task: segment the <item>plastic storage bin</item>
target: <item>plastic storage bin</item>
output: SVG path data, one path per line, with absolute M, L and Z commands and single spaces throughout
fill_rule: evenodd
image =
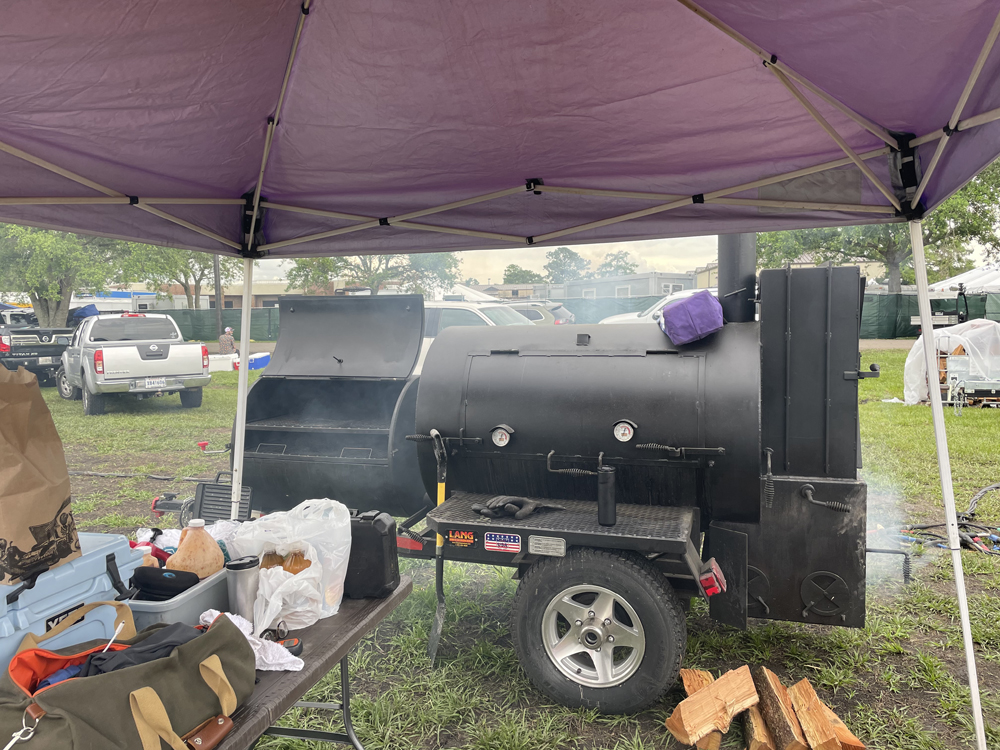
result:
M 0 585 L 0 664 L 8 664 L 27 632 L 42 635 L 74 610 L 90 602 L 113 600 L 121 594 L 135 570 L 142 563 L 143 553 L 141 549 L 131 549 L 125 536 L 111 534 L 79 533 L 82 556 L 38 576 L 34 586 L 20 591 L 16 599 L 8 601 L 22 584 Z M 50 641 L 45 642 L 46 648 L 57 649 L 94 639 L 111 638 L 114 632 L 115 609 L 102 607 L 87 615 L 85 619 Z M 120 589 L 116 588 L 115 571 Z
M 169 600 L 163 601 L 130 601 L 136 628 L 140 630 L 156 623 L 174 623 L 178 622 L 193 626 L 198 625 L 199 616 L 208 609 L 227 611 L 229 607 L 227 577 L 226 568 L 204 579 L 194 586 Z

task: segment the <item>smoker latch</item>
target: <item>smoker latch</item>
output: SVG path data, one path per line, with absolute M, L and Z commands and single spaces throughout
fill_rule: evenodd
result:
M 880 377 L 880 367 L 877 363 L 872 363 L 869 368 L 869 372 L 858 370 L 844 371 L 844 380 L 859 380 L 869 378 L 876 378 Z
M 722 456 L 726 453 L 725 448 L 677 447 L 652 443 L 643 443 L 635 445 L 637 449 L 663 451 L 667 452 L 670 458 L 679 459 L 685 459 L 696 456 Z

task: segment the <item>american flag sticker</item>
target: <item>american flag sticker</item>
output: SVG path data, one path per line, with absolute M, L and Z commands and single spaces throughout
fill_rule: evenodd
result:
M 484 545 L 486 550 L 490 551 L 512 553 L 519 553 L 521 549 L 521 539 L 519 535 L 487 532 L 484 536 Z

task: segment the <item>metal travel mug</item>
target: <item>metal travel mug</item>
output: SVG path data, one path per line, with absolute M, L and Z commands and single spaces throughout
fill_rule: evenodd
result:
M 616 471 L 614 467 L 602 466 L 598 470 L 598 490 L 597 494 L 598 514 L 598 523 L 603 526 L 616 526 L 616 508 L 615 483 Z
M 253 624 L 254 614 L 254 605 L 257 595 L 259 580 L 259 570 L 260 562 L 257 556 L 247 556 L 233 560 L 226 564 L 229 601 L 229 612 L 240 615 Z

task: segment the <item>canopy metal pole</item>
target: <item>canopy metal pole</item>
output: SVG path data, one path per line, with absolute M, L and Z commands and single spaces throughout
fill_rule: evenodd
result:
M 725 23 L 690 0 L 677 0 L 683 5 L 700 17 L 745 47 L 766 62 L 798 82 L 826 102 L 840 111 L 859 125 L 878 137 L 894 148 L 899 147 L 896 139 L 884 128 L 861 115 L 820 88 L 780 61 L 774 56 Z
M 52 172 L 111 197 L 129 199 L 126 194 L 108 187 L 35 156 L 4 142 L 0 142 L 0 151 L 4 152 Z M 217 234 L 167 213 L 140 203 L 135 207 L 203 235 L 235 249 L 240 249 L 240 245 Z
M 951 552 L 970 689 L 975 731 L 978 750 L 987 750 L 979 686 L 961 553 L 961 549 L 941 392 L 936 374 L 939 370 L 937 360 L 938 354 L 934 336 L 921 226 L 921 221 L 910 221 L 910 237 L 914 261 L 923 344 L 928 380 L 929 397 L 932 413 L 941 486 L 945 509 L 948 544 Z
M 783 85 L 800 103 L 809 113 L 813 118 L 847 155 L 870 181 L 890 202 L 897 210 L 901 209 L 900 203 L 891 190 L 888 189 L 839 133 L 827 121 L 816 108 L 775 65 L 766 64 L 767 66 Z
M 232 448 L 232 491 L 231 520 L 239 520 L 239 508 L 242 492 L 247 398 L 250 349 L 250 339 L 253 273 L 253 258 L 245 258 L 244 263 L 243 288 L 239 350 L 239 361 L 237 406 L 234 438 Z
M 1000 33 L 1000 14 L 998 14 L 988 34 L 949 121 L 947 130 L 943 131 L 943 135 L 948 136 L 940 139 L 931 158 L 924 172 L 920 183 L 911 201 L 911 205 L 917 205 L 950 139 L 951 135 L 958 124 L 962 112 Z

